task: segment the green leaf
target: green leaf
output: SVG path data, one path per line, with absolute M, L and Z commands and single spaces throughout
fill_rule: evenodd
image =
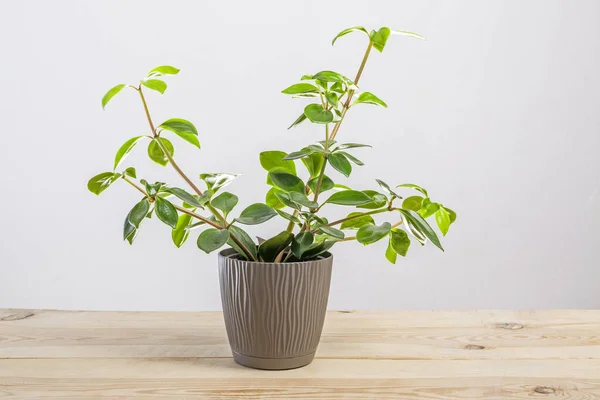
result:
M 325 191 L 333 189 L 335 187 L 335 183 L 328 177 L 324 175 L 321 183 L 320 192 L 321 193 L 325 192 Z M 316 188 L 318 181 L 318 177 L 316 177 L 307 182 L 307 186 L 311 189 L 313 193 L 316 192 Z
M 312 76 L 312 79 L 319 81 L 326 82 L 333 82 L 333 83 L 337 82 L 349 84 L 354 85 L 353 81 L 341 74 L 333 71 L 321 71 L 316 74 Z
M 271 208 L 265 204 L 260 203 L 256 203 L 249 206 L 241 212 L 240 216 L 236 220 L 240 223 L 247 225 L 253 225 L 263 223 L 277 215 L 276 211 Z
M 387 104 L 382 100 L 373 94 L 369 92 L 364 92 L 359 95 L 357 99 L 353 104 L 359 104 L 361 103 L 377 105 L 387 108 Z
M 307 170 L 311 178 L 315 178 L 319 175 L 325 161 L 325 159 L 323 155 L 319 153 L 313 153 L 306 157 L 301 159 Z
M 282 168 L 296 175 L 296 169 L 294 161 L 288 160 L 283 160 L 288 154 L 282 151 L 266 151 L 260 153 L 259 157 L 261 166 L 267 171 L 269 171 L 275 168 Z
M 294 152 L 292 152 L 282 159 L 285 160 L 293 160 L 305 157 L 313 153 L 315 151 L 314 150 L 308 147 L 306 147 L 298 151 Z
M 162 94 L 164 94 L 165 90 L 167 89 L 167 85 L 164 81 L 156 79 L 146 79 L 141 81 L 142 85 L 146 86 L 148 88 L 157 91 Z
M 169 153 L 172 157 L 174 154 L 174 148 L 172 144 L 168 139 L 164 138 L 155 138 L 149 143 L 148 150 L 148 155 L 151 160 L 162 166 L 166 166 L 168 164 L 168 160 L 167 156 L 157 142 L 159 140 Z
M 249 259 L 244 250 L 232 239 L 234 238 L 243 245 L 245 249 L 249 251 L 252 256 L 253 261 L 258 259 L 257 247 L 255 243 L 249 235 L 242 229 L 236 226 L 232 225 L 228 229 L 230 233 L 230 238 L 227 243 L 233 248 L 243 257 L 248 260 Z
M 296 192 L 290 192 L 289 195 L 290 200 L 295 203 L 300 205 L 311 209 L 315 209 L 319 207 L 318 203 L 310 200 L 308 198 L 304 193 Z
M 164 185 L 164 183 L 160 182 L 156 182 L 153 184 L 151 184 L 144 179 L 143 178 L 140 182 L 145 186 L 146 192 L 147 192 L 149 196 L 153 197 L 157 195 Z
M 173 118 L 164 122 L 158 126 L 158 129 L 168 130 L 174 133 L 186 141 L 198 148 L 200 148 L 200 144 L 197 136 L 198 133 L 194 125 L 190 122 L 186 120 L 177 118 Z
M 362 32 L 369 36 L 368 32 L 364 27 L 360 26 L 356 26 L 349 28 L 345 29 L 339 33 L 338 34 L 332 41 L 333 46 L 337 39 L 350 33 L 356 31 Z
M 415 228 L 426 237 L 437 247 L 441 250 L 444 251 L 439 239 L 431 227 L 418 213 L 411 210 L 399 210 L 406 218 L 409 225 Z
M 266 193 L 265 199 L 265 203 L 269 206 L 275 209 L 279 209 L 284 207 L 285 206 L 279 199 L 276 195 L 276 193 L 280 190 L 272 186 L 272 188 Z
M 403 187 L 410 188 L 414 189 L 420 192 L 426 196 L 424 197 L 428 197 L 428 195 L 427 191 L 423 188 L 417 185 L 413 184 L 400 184 L 402 185 L 398 185 L 397 188 Z
M 172 240 L 176 247 L 180 248 L 185 242 L 189 236 L 190 230 L 186 228 L 190 225 L 192 217 L 187 214 L 183 214 L 178 217 L 178 221 L 175 229 L 173 229 L 171 234 Z
M 133 207 L 127 216 L 127 220 L 131 225 L 137 229 L 150 210 L 150 204 L 147 198 L 145 197 Z M 124 240 L 129 236 L 126 229 L 124 233 Z
M 128 241 L 130 245 L 132 245 L 134 240 L 137 235 L 138 230 L 129 222 L 128 217 L 126 217 L 124 224 L 124 234 L 123 232 L 124 240 Z
M 344 176 L 349 177 L 352 171 L 352 167 L 350 163 L 346 157 L 342 154 L 338 153 L 331 153 L 328 158 L 329 164 L 336 170 L 344 175 Z
M 300 210 L 301 206 L 291 201 L 289 194 L 280 190 L 278 190 L 275 194 L 275 195 L 280 202 L 285 206 L 292 208 L 296 210 Z
M 390 244 L 394 251 L 398 254 L 402 256 L 406 256 L 408 250 L 411 242 L 406 232 L 403 230 L 397 228 L 393 228 L 390 233 Z
M 214 193 L 216 193 L 220 189 L 225 187 L 231 183 L 238 175 L 237 174 L 221 173 L 204 173 L 199 176 L 201 180 L 203 180 L 207 186 L 208 189 Z
M 108 188 L 109 186 L 121 177 L 121 174 L 116 173 L 112 172 L 105 172 L 92 177 L 88 182 L 87 187 L 89 191 L 97 195 L 98 195 Z
M 443 207 L 438 207 L 440 208 L 436 211 L 435 216 L 436 222 L 441 232 L 444 236 L 447 234 L 449 227 L 451 223 L 450 219 L 450 215 L 447 210 Z
M 211 200 L 211 205 L 216 208 L 224 212 L 225 216 L 237 205 L 238 201 L 238 196 L 228 192 L 224 192 L 219 195 Z
M 418 211 L 420 215 L 424 218 L 427 218 L 433 215 L 437 212 L 440 207 L 439 203 L 435 203 L 431 202 L 429 198 L 425 198 L 422 203 L 421 209 Z
M 207 254 L 218 249 L 227 243 L 230 237 L 230 233 L 227 229 L 222 229 L 210 228 L 203 231 L 199 236 L 197 240 L 197 246 Z
M 287 170 L 280 167 L 279 168 L 275 168 L 269 171 L 268 176 L 275 186 L 287 192 L 296 191 L 294 192 L 304 193 L 305 187 L 303 181 L 294 174 L 291 173 Z
M 386 196 L 374 190 L 365 190 L 362 192 L 371 197 L 372 201 L 366 204 L 358 206 L 358 208 L 371 209 L 378 209 L 387 205 L 388 201 Z
M 398 197 L 396 198 L 402 199 L 402 197 L 397 194 L 392 190 L 388 184 L 378 179 L 375 179 L 376 181 L 384 191 L 386 193 L 391 196 Z
M 416 211 L 418 212 L 421 208 L 423 200 L 423 197 L 419 196 L 412 196 L 405 199 L 402 204 L 402 208 L 404 209 Z
M 335 149 L 337 150 L 341 150 L 353 148 L 369 147 L 373 147 L 371 145 L 355 143 L 343 143 L 345 144 L 341 144 Z
M 167 200 L 159 197 L 155 197 L 155 212 L 158 217 L 161 221 L 175 229 L 177 225 L 178 219 L 178 215 L 177 211 L 173 205 Z
M 304 252 L 302 259 L 306 260 L 314 258 L 326 252 L 334 245 L 339 241 L 335 240 L 325 240 L 318 243 L 313 244 L 309 249 Z
M 332 122 L 334 118 L 333 114 L 330 110 L 325 110 L 321 104 L 308 104 L 304 110 L 304 114 L 311 122 L 316 123 L 324 124 Z
M 342 205 L 356 206 L 361 205 L 372 202 L 372 198 L 366 194 L 362 192 L 353 190 L 344 190 L 333 194 L 327 199 L 326 203 Z
M 291 246 L 291 250 L 294 256 L 300 259 L 306 250 L 308 250 L 314 241 L 314 237 L 313 233 L 309 232 L 301 232 L 294 237 Z
M 201 203 L 195 196 L 182 189 L 174 187 L 172 188 L 161 188 L 161 191 L 173 194 L 174 195 L 186 203 L 194 207 L 203 208 L 205 203 Z
M 391 237 L 389 242 L 385 253 L 386 260 L 387 259 L 390 263 L 395 264 L 397 259 L 397 254 L 393 249 L 391 245 Z
M 391 223 L 385 222 L 380 225 L 366 225 L 361 227 L 357 232 L 356 237 L 358 242 L 366 245 L 374 243 L 388 235 L 391 229 Z
M 137 178 L 136 175 L 136 169 L 133 167 L 129 167 L 125 169 L 124 174 L 125 175 L 131 177 L 135 179 Z
M 160 66 L 153 69 L 147 74 L 147 77 L 155 77 L 165 75 L 175 75 L 179 73 L 180 71 L 181 70 L 172 66 L 164 65 L 166 66 Z
M 332 92 L 326 92 L 325 95 L 325 97 L 328 103 L 332 106 L 337 108 L 338 107 L 339 99 L 338 95 L 336 93 Z
M 345 92 L 343 85 L 341 82 L 336 82 L 331 86 L 330 90 L 339 94 L 340 95 L 344 94 Z
M 291 125 L 287 128 L 288 130 L 299 124 L 308 118 L 306 116 L 303 112 Z
M 352 212 L 345 217 L 348 218 L 353 218 L 343 222 L 340 227 L 342 229 L 358 229 L 365 225 L 371 224 L 375 224 L 374 219 L 370 215 L 366 215 L 362 212 Z
M 452 210 L 446 207 L 444 207 L 445 209 L 449 214 L 450 222 L 451 224 L 454 223 L 457 217 L 456 213 Z
M 110 89 L 103 97 L 102 100 L 102 108 L 105 109 L 105 107 L 111 99 L 123 89 L 126 85 L 124 84 L 119 84 Z
M 264 262 L 273 262 L 279 253 L 285 249 L 293 241 L 294 236 L 291 232 L 284 231 L 273 237 L 267 240 L 260 245 L 258 251 L 259 255 Z
M 425 40 L 425 37 L 422 36 L 416 33 L 407 31 L 399 30 L 393 30 L 392 29 L 391 34 L 407 36 L 412 37 L 418 39 Z
M 341 155 L 342 155 L 355 164 L 359 166 L 363 166 L 364 164 L 363 162 L 352 155 L 346 152 L 340 151 L 341 152 L 337 152 L 334 154 Z
M 311 84 L 307 83 L 300 83 L 291 86 L 283 90 L 282 93 L 285 94 L 293 95 L 309 93 L 318 93 L 319 89 L 315 86 Z
M 321 230 L 319 231 L 321 231 L 327 235 L 328 235 L 337 239 L 344 239 L 345 235 L 342 231 L 332 227 L 322 226 L 318 228 Z
M 388 27 L 383 27 L 376 31 L 372 30 L 370 34 L 370 39 L 373 44 L 373 46 L 377 51 L 382 52 L 386 44 L 388 39 L 391 32 Z

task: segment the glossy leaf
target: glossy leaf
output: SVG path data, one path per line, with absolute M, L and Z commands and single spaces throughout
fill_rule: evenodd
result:
M 344 190 L 333 194 L 327 199 L 326 203 L 341 205 L 356 206 L 372 202 L 372 198 L 366 194 L 362 192 L 353 190 Z
M 290 153 L 285 157 L 284 156 L 283 160 L 293 160 L 305 157 L 313 153 L 315 151 L 314 150 L 308 147 L 306 147 L 298 151 Z
M 373 44 L 373 46 L 377 51 L 382 52 L 386 44 L 390 34 L 391 30 L 387 27 L 383 27 L 376 31 L 371 31 L 370 35 L 370 39 Z
M 226 217 L 232 209 L 236 206 L 239 200 L 237 196 L 228 192 L 224 192 L 219 195 L 211 200 L 211 205 L 216 208 L 222 210 Z
M 97 195 L 101 193 L 121 177 L 121 175 L 117 173 L 111 172 L 105 172 L 92 177 L 88 182 L 87 187 L 89 191 Z
M 291 125 L 287 128 L 288 130 L 296 126 L 308 118 L 306 116 L 303 112 Z
M 378 105 L 387 108 L 387 104 L 382 100 L 375 95 L 369 92 L 362 92 L 353 104 L 361 104 L 359 103 Z
M 220 189 L 225 187 L 229 185 L 238 175 L 237 174 L 223 173 L 205 173 L 200 175 L 200 179 L 206 183 L 208 189 L 215 193 Z
M 375 179 L 376 181 L 384 191 L 387 194 L 391 196 L 394 196 L 400 199 L 402 199 L 402 197 L 393 191 L 388 184 L 378 179 Z
M 401 184 L 396 187 L 398 188 L 402 187 L 407 188 L 411 188 L 416 190 L 420 192 L 426 197 L 428 197 L 428 191 L 418 185 L 414 184 Z
M 126 85 L 124 84 L 119 84 L 110 89 L 103 97 L 102 100 L 102 107 L 104 110 L 106 106 L 112 98 L 122 90 Z
M 253 261 L 258 259 L 257 247 L 255 243 L 249 235 L 242 229 L 234 225 L 228 227 L 230 234 L 230 238 L 227 243 L 233 248 L 243 257 L 248 260 L 249 258 L 246 254 L 246 252 L 231 238 L 235 238 L 245 249 L 251 253 Z
M 342 229 L 358 229 L 365 225 L 371 224 L 375 224 L 374 219 L 370 215 L 366 215 L 362 212 L 352 212 L 345 217 L 348 218 L 353 218 L 343 222 L 340 227 Z
M 318 228 L 324 233 L 328 235 L 337 239 L 344 239 L 345 235 L 344 232 L 332 227 L 322 226 Z
M 202 250 L 208 254 L 218 249 L 227 243 L 230 237 L 230 233 L 227 229 L 223 229 L 210 228 L 203 231 L 199 236 L 197 240 L 197 246 Z
M 319 192 L 322 193 L 329 190 L 333 189 L 335 187 L 335 183 L 328 177 L 324 174 L 323 177 L 320 188 Z M 315 177 L 307 182 L 307 186 L 311 189 L 313 193 L 316 192 L 316 187 L 318 183 L 318 177 Z
M 356 26 L 349 28 L 345 29 L 336 35 L 336 36 L 332 41 L 332 45 L 334 45 L 337 39 L 350 33 L 355 31 L 362 32 L 368 36 L 370 36 L 368 32 L 364 27 L 360 26 Z
M 164 65 L 166 66 L 160 66 L 153 69 L 147 74 L 147 77 L 155 77 L 165 75 L 175 75 L 179 73 L 180 71 L 181 70 L 172 66 Z
M 444 207 L 445 209 L 449 214 L 450 222 L 451 224 L 454 223 L 457 217 L 456 213 L 452 210 L 446 207 Z
M 395 264 L 397 259 L 397 254 L 393 249 L 390 242 L 389 244 L 388 242 L 387 250 L 386 248 L 385 256 L 388 261 L 393 264 Z M 391 239 L 390 237 L 390 241 L 391 243 Z
M 411 242 L 406 232 L 401 229 L 395 228 L 390 231 L 390 244 L 394 251 L 398 254 L 402 256 L 406 256 L 408 250 Z
M 293 215 L 286 212 L 282 210 L 276 209 L 277 214 L 283 218 L 294 223 L 301 223 L 301 222 L 298 218 Z
M 426 40 L 422 35 L 412 32 L 400 30 L 393 30 L 392 29 L 391 34 L 406 36 L 412 37 L 417 39 Z
M 205 203 L 201 203 L 198 198 L 184 190 L 179 188 L 174 187 L 172 188 L 168 188 L 160 189 L 164 192 L 170 193 L 174 195 L 186 203 L 194 207 L 203 208 Z
M 355 164 L 359 166 L 363 166 L 364 164 L 363 162 L 352 155 L 346 152 L 341 151 L 334 154 L 338 155 L 342 155 L 347 159 Z
M 358 208 L 371 209 L 378 209 L 387 205 L 388 201 L 386 196 L 374 190 L 365 190 L 362 192 L 369 196 L 372 200 L 371 202 L 358 206 Z
M 329 110 L 325 110 L 321 104 L 308 104 L 304 110 L 304 114 L 311 122 L 323 124 L 332 122 L 334 118 L 333 113 Z
M 338 95 L 334 92 L 326 92 L 325 94 L 325 98 L 327 101 L 327 103 L 334 107 L 338 108 L 339 99 Z
M 441 232 L 444 236 L 447 234 L 449 227 L 451 223 L 450 219 L 450 215 L 447 210 L 443 207 L 439 207 L 439 209 L 435 212 L 435 216 L 436 222 Z
M 309 232 L 301 232 L 294 237 L 291 244 L 291 250 L 294 256 L 301 259 L 306 250 L 308 250 L 314 241 L 314 237 L 313 233 Z
M 129 222 L 128 218 L 127 216 L 124 223 L 124 227 L 123 234 L 124 240 L 128 241 L 130 245 L 132 245 L 134 240 L 137 235 L 138 230 Z
M 267 221 L 277 215 L 276 211 L 270 207 L 265 204 L 260 203 L 256 203 L 249 206 L 241 212 L 240 216 L 236 220 L 240 223 L 247 225 L 253 225 L 262 223 Z
M 353 85 L 354 84 L 350 79 L 339 73 L 332 71 L 321 71 L 316 74 L 312 76 L 312 79 L 319 81 L 336 83 L 336 82 L 349 84 Z
M 296 210 L 300 210 L 301 206 L 296 203 L 292 202 L 288 193 L 278 190 L 275 194 L 275 195 L 281 203 L 285 206 L 292 208 Z
M 309 249 L 304 252 L 302 259 L 306 260 L 314 258 L 326 252 L 334 245 L 339 241 L 335 240 L 325 240 L 318 243 L 313 244 Z
M 198 134 L 197 130 L 194 125 L 190 122 L 186 120 L 177 118 L 173 118 L 164 122 L 157 128 L 173 132 L 174 133 L 186 141 L 198 148 L 200 148 L 200 144 L 197 136 Z
M 338 150 L 343 150 L 352 148 L 371 147 L 373 147 L 371 145 L 355 143 L 343 143 L 345 144 L 341 144 L 335 149 Z
M 176 227 L 172 230 L 171 234 L 172 240 L 176 247 L 180 248 L 186 241 L 189 236 L 190 231 L 191 230 L 187 229 L 190 224 L 192 217 L 187 214 L 183 214 L 178 217 L 178 221 Z
M 344 175 L 344 176 L 349 177 L 352 171 L 352 167 L 350 163 L 346 157 L 342 154 L 338 153 L 333 153 L 329 155 L 328 160 L 329 164 L 336 170 Z
M 419 196 L 412 196 L 407 198 L 403 201 L 402 206 L 403 209 L 416 211 L 418 212 L 421 208 L 423 200 L 423 197 Z
M 137 178 L 136 173 L 136 169 L 133 167 L 129 167 L 125 169 L 124 174 L 125 175 L 131 177 L 135 179 Z
M 149 143 L 148 150 L 148 155 L 151 160 L 162 166 L 166 166 L 168 163 L 168 159 L 162 149 L 157 142 L 159 140 L 169 153 L 172 157 L 174 154 L 174 148 L 172 144 L 168 139 L 164 138 L 155 138 Z
M 399 210 L 406 218 L 409 225 L 415 228 L 426 237 L 437 247 L 441 250 L 444 251 L 439 239 L 434 231 L 431 227 L 418 213 L 411 210 Z
M 260 245 L 258 251 L 260 257 L 263 261 L 268 262 L 273 262 L 279 253 L 283 251 L 288 245 L 290 245 L 294 237 L 292 233 L 284 231 L 277 235 L 267 240 Z
M 166 91 L 167 87 L 167 85 L 164 81 L 157 79 L 147 79 L 141 81 L 141 84 L 148 88 L 156 91 L 162 94 Z
M 155 197 L 155 212 L 157 216 L 160 220 L 174 229 L 176 228 L 178 220 L 178 215 L 177 211 L 173 205 L 167 200 L 159 197 Z
M 311 178 L 315 178 L 319 175 L 325 161 L 325 159 L 323 155 L 319 153 L 313 153 L 308 156 L 301 159 L 307 170 Z
M 266 194 L 265 199 L 265 203 L 269 206 L 275 209 L 279 209 L 284 207 L 285 206 L 279 199 L 276 195 L 276 193 L 281 190 L 274 187 L 272 187 Z
M 140 223 L 141 223 L 148 213 L 150 209 L 150 204 L 147 198 L 145 197 L 133 207 L 129 213 L 127 217 L 127 221 L 135 228 L 139 228 Z M 124 232 L 124 239 L 128 238 L 127 232 Z
M 391 229 L 391 224 L 385 221 L 382 225 L 366 225 L 361 227 L 357 232 L 356 237 L 358 242 L 365 245 L 371 244 L 376 242 L 384 237 L 388 235 Z
M 157 195 L 164 185 L 164 183 L 160 182 L 156 182 L 153 184 L 151 184 L 144 179 L 143 178 L 140 182 L 145 186 L 146 192 L 147 192 L 149 196 L 153 197 Z
M 275 168 L 282 168 L 296 175 L 296 169 L 294 161 L 290 160 L 283 160 L 288 154 L 282 151 L 266 151 L 260 153 L 259 157 L 261 166 L 267 171 L 269 171 Z
M 303 181 L 294 174 L 291 173 L 287 170 L 282 168 L 275 168 L 270 170 L 268 174 L 270 179 L 275 186 L 287 192 L 295 192 L 304 193 L 305 190 Z
M 293 95 L 309 93 L 318 93 L 319 89 L 315 86 L 311 84 L 307 83 L 298 83 L 300 84 L 295 84 L 283 90 L 282 93 L 285 94 Z
M 422 203 L 422 207 L 421 208 L 418 212 L 423 218 L 427 218 L 433 215 L 439 210 L 440 206 L 438 203 L 435 203 L 431 202 L 429 198 L 425 198 Z
M 302 206 L 312 209 L 314 209 L 318 207 L 318 203 L 315 202 L 308 199 L 308 198 L 304 193 L 298 192 L 290 192 L 289 195 L 291 201 Z

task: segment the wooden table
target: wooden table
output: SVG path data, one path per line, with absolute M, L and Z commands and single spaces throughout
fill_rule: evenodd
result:
M 308 367 L 286 371 L 258 371 L 239 366 L 232 361 L 220 312 L 98 312 L 76 311 L 0 310 L 0 397 L 12 400 L 41 398 L 68 399 L 311 399 L 524 399 L 560 396 L 565 399 L 600 399 L 600 311 L 405 311 L 373 312 L 329 311 L 317 359 Z

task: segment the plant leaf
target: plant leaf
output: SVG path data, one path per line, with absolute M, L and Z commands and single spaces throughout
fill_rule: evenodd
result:
M 382 100 L 375 95 L 369 92 L 362 92 L 358 97 L 354 103 L 355 104 L 359 104 L 361 103 L 377 105 L 387 108 L 387 104 Z
M 280 202 L 285 206 L 292 208 L 296 210 L 300 210 L 301 206 L 291 201 L 289 194 L 280 190 L 278 190 L 275 194 L 275 195 Z
M 275 168 L 282 168 L 296 175 L 296 169 L 294 161 L 288 160 L 283 160 L 288 154 L 282 151 L 266 151 L 260 153 L 259 157 L 261 166 L 267 171 L 269 171 Z
M 106 106 L 112 98 L 122 90 L 126 85 L 124 84 L 120 84 L 113 87 L 103 96 L 102 101 L 102 107 L 104 110 Z
M 298 218 L 293 215 L 281 210 L 276 209 L 275 211 L 283 218 L 294 223 L 301 223 L 301 222 Z
M 201 180 L 202 180 L 206 183 L 207 187 L 211 192 L 216 193 L 218 190 L 227 186 L 238 176 L 237 174 L 223 173 L 204 173 L 199 176 Z
M 280 190 L 272 186 L 266 194 L 265 199 L 265 203 L 269 206 L 275 209 L 279 209 L 284 207 L 285 206 L 276 195 L 276 193 Z
M 89 191 L 97 195 L 101 194 L 105 190 L 117 180 L 122 176 L 120 174 L 113 172 L 105 172 L 92 177 L 88 182 L 87 187 Z
M 366 245 L 374 243 L 388 235 L 391 229 L 391 223 L 385 222 L 380 225 L 366 225 L 361 227 L 357 232 L 356 237 L 358 242 Z
M 308 156 L 301 159 L 307 170 L 311 178 L 315 178 L 319 175 L 325 161 L 324 156 L 320 153 L 313 153 Z
M 325 192 L 325 191 L 333 189 L 335 187 L 335 183 L 328 177 L 324 175 L 321 183 L 320 192 L 321 193 Z M 313 193 L 316 192 L 316 186 L 318 182 L 318 177 L 316 177 L 307 182 L 307 186 L 311 189 Z
M 329 164 L 336 170 L 344 175 L 344 176 L 349 177 L 352 171 L 352 167 L 350 163 L 346 157 L 342 154 L 338 153 L 331 153 L 328 158 Z
M 260 203 L 256 203 L 249 206 L 241 212 L 240 216 L 236 220 L 240 223 L 247 225 L 253 225 L 263 223 L 277 215 L 276 211 L 271 208 L 265 204 Z
M 303 112 L 291 125 L 287 128 L 288 130 L 299 124 L 308 118 L 306 116 Z
M 418 211 L 420 215 L 424 218 L 427 218 L 433 215 L 437 212 L 440 207 L 439 203 L 435 203 L 431 202 L 429 198 L 425 198 L 422 203 L 421 209 Z
M 336 240 L 325 240 L 318 243 L 313 244 L 309 249 L 304 252 L 302 259 L 305 260 L 313 258 L 318 256 L 326 252 L 334 245 L 339 241 Z
M 409 248 L 411 242 L 406 232 L 401 229 L 395 228 L 390 231 L 390 244 L 394 251 L 401 256 L 405 257 Z
M 368 147 L 372 147 L 371 145 L 355 143 L 343 143 L 345 144 L 341 144 L 335 149 L 337 150 L 341 150 L 353 148 Z
M 341 205 L 345 205 L 354 206 L 360 205 L 372 202 L 372 198 L 366 194 L 362 192 L 353 190 L 344 190 L 333 194 L 327 199 L 326 203 Z
M 273 169 L 269 171 L 268 176 L 275 186 L 287 192 L 294 192 L 304 193 L 305 187 L 303 181 L 294 174 L 291 173 L 287 170 L 280 167 Z
M 402 208 L 404 209 L 416 211 L 418 212 L 421 208 L 423 200 L 423 197 L 419 196 L 412 196 L 405 199 L 402 204 Z
M 365 225 L 371 224 L 375 224 L 374 219 L 370 215 L 366 215 L 362 212 L 352 212 L 345 217 L 348 218 L 354 218 L 343 222 L 340 227 L 342 229 L 358 229 Z
M 172 230 L 171 234 L 172 240 L 176 247 L 179 248 L 184 244 L 189 236 L 190 231 L 191 230 L 187 229 L 190 224 L 192 217 L 187 214 L 183 214 L 178 217 L 178 221 L 176 227 Z
M 285 249 L 293 241 L 294 236 L 291 232 L 283 231 L 277 235 L 267 240 L 260 245 L 258 251 L 259 255 L 264 262 L 273 262 L 279 253 Z
M 172 66 L 164 65 L 166 66 L 160 66 L 153 69 L 147 74 L 147 77 L 155 77 L 165 75 L 175 75 L 179 73 L 180 71 L 181 70 Z
M 314 237 L 313 233 L 309 232 L 301 232 L 294 237 L 291 246 L 291 250 L 294 256 L 300 259 L 306 250 L 312 245 L 314 241 Z
M 312 93 L 318 93 L 319 89 L 315 86 L 309 83 L 299 83 L 290 86 L 282 91 L 283 94 L 295 95 L 299 94 Z
M 428 191 L 418 185 L 414 184 L 401 184 L 396 187 L 398 188 L 403 187 L 407 188 L 411 188 L 416 190 L 420 192 L 426 197 L 428 197 Z
M 302 206 L 312 209 L 315 209 L 319 207 L 318 203 L 310 200 L 308 198 L 304 193 L 298 192 L 290 192 L 289 195 L 290 201 L 291 201 Z
M 390 34 L 391 30 L 387 27 L 381 27 L 378 31 L 372 30 L 370 34 L 370 39 L 373 44 L 373 46 L 377 51 L 382 52 L 386 44 Z
M 202 208 L 205 203 L 201 203 L 195 196 L 189 193 L 183 189 L 173 187 L 171 188 L 161 188 L 161 191 L 173 194 L 181 200 L 190 205 L 195 207 Z
M 423 235 L 429 239 L 433 244 L 441 250 L 444 251 L 439 239 L 431 227 L 417 212 L 410 210 L 402 210 L 401 208 L 400 212 L 405 216 L 407 221 L 409 225 L 415 228 Z
M 325 97 L 328 103 L 332 106 L 337 108 L 338 107 L 339 99 L 338 95 L 334 92 L 326 92 L 325 95 Z
M 197 130 L 194 125 L 190 122 L 186 120 L 177 118 L 173 118 L 164 122 L 157 127 L 160 129 L 171 131 L 186 141 L 198 148 L 200 148 L 200 144 L 197 136 L 198 134 Z
M 422 35 L 412 32 L 400 30 L 393 30 L 392 29 L 391 34 L 407 36 L 412 37 L 417 39 L 426 40 Z
M 150 210 L 150 204 L 147 198 L 145 197 L 133 207 L 127 216 L 127 220 L 131 225 L 137 229 Z M 124 240 L 129 236 L 126 229 L 124 233 Z
M 167 200 L 157 196 L 155 199 L 155 212 L 160 220 L 174 229 L 176 228 L 178 220 L 178 215 L 177 211 L 173 205 Z
M 282 159 L 285 160 L 293 160 L 305 157 L 313 153 L 315 151 L 314 150 L 308 147 L 306 147 L 298 151 L 294 152 L 292 152 Z
M 126 168 L 123 174 L 125 175 L 133 178 L 136 179 L 136 169 L 133 167 L 130 167 Z
M 447 210 L 443 207 L 439 207 L 439 209 L 435 212 L 435 216 L 436 222 L 441 232 L 444 236 L 447 234 L 449 227 L 451 223 L 450 219 L 450 215 Z
M 216 208 L 224 212 L 225 216 L 237 205 L 238 201 L 238 196 L 228 192 L 224 192 L 219 195 L 211 200 L 211 205 Z
M 371 209 L 378 209 L 387 205 L 388 201 L 386 196 L 374 190 L 365 190 L 362 192 L 371 197 L 372 201 L 363 205 L 358 206 L 358 208 Z
M 354 82 L 345 76 L 339 73 L 332 71 L 321 71 L 316 74 L 312 76 L 312 79 L 323 82 L 331 82 L 335 83 L 336 82 L 345 83 L 348 85 L 354 85 Z
M 167 89 L 167 85 L 164 81 L 157 79 L 146 79 L 141 81 L 141 84 L 148 88 L 156 91 L 162 94 L 164 94 L 165 90 Z
M 445 209 L 449 214 L 450 222 L 451 224 L 454 223 L 457 217 L 456 213 L 452 210 L 446 207 L 444 207 Z
M 332 45 L 334 45 L 337 39 L 350 33 L 356 31 L 362 32 L 369 36 L 368 32 L 364 27 L 360 26 L 353 26 L 355 27 L 348 28 L 343 30 L 339 33 L 336 36 L 332 41 Z
M 334 154 L 341 155 L 342 155 L 355 164 L 359 166 L 363 166 L 364 164 L 363 162 L 352 155 L 346 152 L 342 151 L 338 152 L 337 152 Z
M 344 239 L 345 236 L 344 232 L 333 227 L 321 226 L 320 228 L 319 226 L 320 231 L 321 231 L 327 235 L 328 235 L 337 239 Z
M 388 184 L 378 179 L 375 179 L 376 181 L 384 191 L 386 193 L 391 196 L 398 197 L 396 198 L 402 199 L 402 197 L 400 196 L 392 190 Z
M 251 254 L 254 260 L 258 260 L 257 246 L 250 236 L 242 229 L 236 226 L 232 225 L 228 228 L 230 234 L 230 238 L 227 243 L 233 248 L 243 257 L 248 260 L 249 259 L 244 250 L 239 246 L 232 239 L 233 237 L 239 241 Z
M 172 158 L 174 154 L 174 147 L 168 139 L 164 138 L 155 138 L 149 143 L 148 150 L 148 155 L 151 160 L 162 166 L 166 166 L 168 163 L 168 159 L 162 149 L 157 143 L 158 139 L 170 154 Z
M 227 243 L 230 237 L 230 233 L 227 229 L 222 229 L 210 228 L 203 231 L 199 236 L 197 240 L 197 246 L 207 254 L 218 249 Z
M 334 117 L 332 112 L 328 110 L 325 110 L 321 104 L 310 104 L 305 107 L 304 111 L 304 115 L 313 123 L 325 124 L 333 121 Z

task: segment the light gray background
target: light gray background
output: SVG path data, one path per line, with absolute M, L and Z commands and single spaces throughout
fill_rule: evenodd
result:
M 121 182 L 97 198 L 85 189 L 88 178 L 111 168 L 115 150 L 128 138 L 148 131 L 137 94 L 122 92 L 103 112 L 99 101 L 107 89 L 118 83 L 134 83 L 152 67 L 168 63 L 182 69 L 165 94 L 147 95 L 156 122 L 175 116 L 192 120 L 200 130 L 201 152 L 175 139 L 177 160 L 191 174 L 219 171 L 244 173 L 229 189 L 242 198 L 237 210 L 263 199 L 265 174 L 258 162 L 258 152 L 270 149 L 296 150 L 324 135 L 310 124 L 286 131 L 305 103 L 279 94 L 302 75 L 332 68 L 353 77 L 366 45 L 364 36 L 350 35 L 331 48 L 330 39 L 342 29 L 359 23 L 371 28 L 383 25 L 420 32 L 428 41 L 392 36 L 384 53 L 373 53 L 360 85 L 388 102 L 389 110 L 366 106 L 354 109 L 340 132 L 340 140 L 372 143 L 373 149 L 356 150 L 367 166 L 356 169 L 349 182 L 334 173 L 337 180 L 361 188 L 375 188 L 374 177 L 393 183 L 417 182 L 429 189 L 432 197 L 455 209 L 460 217 L 445 240 L 446 253 L 413 244 L 408 257 L 391 266 L 383 258 L 384 242 L 365 248 L 355 242 L 338 245 L 330 301 L 332 309 L 455 308 L 592 308 L 600 306 L 600 229 L 600 2 L 594 1 L 215 1 L 2 1 L 0 83 L 1 151 L 0 307 L 35 307 L 68 309 L 219 310 L 216 254 L 206 255 L 195 247 L 195 236 L 179 251 L 171 244 L 169 228 L 155 220 L 145 224 L 133 248 L 121 241 L 122 220 L 140 195 Z M 149 162 L 141 145 L 125 164 L 136 166 L 141 177 L 184 185 L 172 171 Z M 282 229 L 283 222 L 275 221 L 264 227 L 270 234 Z

